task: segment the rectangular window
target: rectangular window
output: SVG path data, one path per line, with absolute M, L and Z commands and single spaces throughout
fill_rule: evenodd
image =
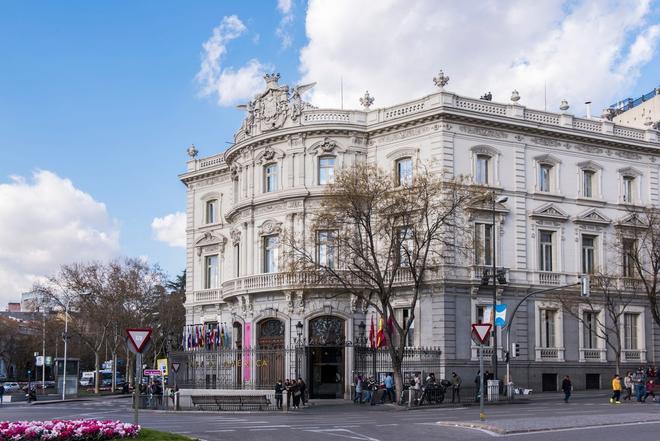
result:
M 639 349 L 638 344 L 638 335 L 637 331 L 638 327 L 639 314 L 635 313 L 624 313 L 624 342 L 625 346 L 624 349 Z
M 582 263 L 582 273 L 587 274 L 593 274 L 595 267 L 595 245 L 596 237 L 589 235 L 582 235 L 582 249 L 581 253 Z
M 240 277 L 240 244 L 236 244 L 235 246 L 234 244 L 234 256 L 235 266 L 234 264 L 235 270 L 235 277 Z
M 634 186 L 635 178 L 630 176 L 624 176 L 623 181 L 622 198 L 624 202 L 630 203 L 634 202 Z
M 485 323 L 492 323 L 492 316 L 486 317 L 485 315 L 487 310 L 492 311 L 491 305 L 476 305 L 476 323 L 480 324 Z M 490 341 L 485 344 L 490 345 L 492 344 L 493 333 L 491 332 L 489 340 Z
M 635 257 L 637 252 L 637 243 L 635 239 L 623 239 L 622 246 L 623 246 L 622 255 L 622 271 L 624 277 L 635 277 L 636 273 L 635 261 Z
M 329 184 L 334 182 L 335 157 L 319 157 L 319 169 L 318 171 L 319 175 L 319 185 Z
M 595 175 L 595 172 L 588 170 L 583 170 L 583 196 L 589 198 L 593 197 L 593 191 Z
M 550 192 L 552 187 L 551 184 L 551 179 L 552 165 L 546 164 L 541 164 L 539 170 L 539 190 L 543 192 Z
M 399 228 L 398 238 L 399 242 L 399 267 L 409 267 L 414 256 L 414 248 L 413 233 L 411 228 L 407 227 Z
M 489 173 L 490 157 L 486 155 L 477 155 L 476 162 L 476 181 L 478 184 L 487 185 L 489 182 Z
M 557 311 L 552 309 L 540 309 L 540 316 L 541 317 L 540 324 L 540 339 L 541 347 L 548 348 L 556 348 L 555 333 L 555 322 Z
M 550 272 L 553 271 L 553 232 L 551 231 L 539 230 L 539 267 L 540 271 L 546 271 Z
M 277 164 L 271 164 L 264 167 L 264 192 L 272 192 L 276 191 L 277 187 Z
M 217 201 L 218 200 L 214 199 L 206 202 L 206 215 L 205 213 L 206 219 L 206 224 L 211 224 L 217 222 L 216 219 Z
M 492 239 L 493 231 L 492 224 L 475 223 L 475 240 L 474 244 L 475 256 L 475 265 L 492 265 Z
M 327 230 L 317 231 L 317 261 L 319 266 L 326 267 L 332 269 L 335 267 L 335 244 L 334 231 Z
M 583 324 L 583 344 L 585 349 L 593 349 L 597 348 L 597 322 L 596 318 L 598 314 L 592 311 L 584 311 L 582 320 Z
M 205 257 L 205 271 L 204 288 L 207 289 L 218 288 L 218 255 L 210 255 Z
M 414 347 L 414 319 L 411 320 L 411 308 L 402 308 L 397 310 L 397 318 L 402 327 L 405 329 L 405 327 L 409 322 L 410 326 L 406 340 L 403 344 L 407 347 Z
M 278 271 L 278 237 L 273 235 L 274 236 L 267 236 L 263 238 L 263 250 L 264 254 L 263 257 L 263 261 L 264 273 L 273 273 Z
M 398 186 L 409 185 L 412 183 L 412 158 L 403 158 L 396 161 L 397 184 Z

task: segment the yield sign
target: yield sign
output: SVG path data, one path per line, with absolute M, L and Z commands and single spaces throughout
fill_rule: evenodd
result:
M 480 324 L 472 324 L 472 330 L 473 334 L 477 337 L 481 344 L 485 343 L 489 336 L 492 326 L 490 323 L 484 323 Z
M 126 330 L 128 337 L 136 352 L 141 353 L 149 339 L 152 333 L 152 329 L 148 328 L 143 328 L 139 329 L 128 329 Z
M 172 371 L 176 374 L 178 372 L 180 365 L 181 364 L 177 362 L 173 362 L 172 364 L 171 362 L 171 367 Z

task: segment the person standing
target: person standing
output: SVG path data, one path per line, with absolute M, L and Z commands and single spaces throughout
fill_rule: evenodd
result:
M 562 383 L 562 390 L 564 393 L 564 403 L 568 403 L 572 390 L 572 383 L 570 379 L 569 375 L 566 375 L 563 380 Z
M 629 370 L 624 378 L 624 383 L 625 393 L 624 400 L 630 400 L 632 396 L 633 381 L 632 376 L 632 374 Z
M 621 380 L 619 375 L 615 374 L 612 380 L 612 395 L 610 399 L 610 403 L 613 403 L 620 404 L 621 386 Z
M 291 380 L 287 379 L 286 378 L 284 385 L 284 389 L 286 390 L 287 394 L 287 409 L 291 408 L 292 401 L 292 397 Z
M 453 371 L 451 375 L 452 391 L 452 403 L 454 403 L 456 398 L 459 404 L 461 402 L 460 395 L 460 390 L 462 382 L 462 380 L 460 376 L 459 376 L 454 372 Z
M 385 390 L 382 398 L 381 403 L 385 403 L 386 399 L 388 396 L 393 404 L 396 401 L 394 393 L 394 381 L 392 376 L 391 373 L 388 373 L 384 381 Z
M 646 402 L 644 401 L 650 396 L 652 396 L 655 401 L 655 398 L 654 389 L 655 385 L 654 380 L 649 378 L 645 386 L 645 394 L 642 400 L 642 402 Z
M 275 393 L 276 406 L 278 410 L 282 409 L 283 399 L 283 393 L 284 387 L 282 383 L 282 380 L 278 380 L 276 384 L 274 389 Z
M 293 407 L 294 409 L 298 409 L 300 405 L 300 401 L 301 393 L 299 386 L 296 380 L 292 380 L 290 388 L 291 392 L 293 395 Z
M 303 377 L 299 377 L 298 380 L 298 385 L 301 395 L 300 394 L 301 403 L 304 407 L 307 403 L 306 396 L 306 384 L 302 378 Z
M 362 404 L 363 384 L 363 380 L 361 375 L 357 375 L 355 382 L 355 393 L 354 400 L 353 400 L 355 404 Z

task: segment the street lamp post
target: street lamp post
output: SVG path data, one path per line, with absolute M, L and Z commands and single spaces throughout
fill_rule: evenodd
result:
M 47 310 L 45 306 L 42 306 L 42 357 L 43 355 L 42 362 L 42 393 L 45 392 L 45 366 L 46 362 L 45 343 L 45 336 L 46 314 Z
M 296 325 L 296 329 L 297 335 L 295 351 L 295 365 L 296 379 L 299 378 L 299 349 L 301 345 L 302 340 L 303 330 L 304 326 L 300 320 Z
M 66 388 L 66 375 L 67 361 L 68 333 L 68 314 L 70 299 L 68 299 L 65 305 L 65 328 L 63 338 L 64 336 L 64 350 L 63 371 L 62 394 L 62 400 L 65 400 Z
M 493 353 L 492 358 L 494 379 L 498 380 L 498 344 L 497 331 L 495 327 L 495 322 L 497 299 L 497 282 L 496 259 L 496 203 L 503 203 L 507 201 L 509 197 L 504 197 L 496 198 L 493 192 L 492 199 L 492 275 L 493 283 L 492 322 L 494 331 L 493 332 Z

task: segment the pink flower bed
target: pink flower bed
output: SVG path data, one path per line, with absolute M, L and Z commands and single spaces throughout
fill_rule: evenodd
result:
M 0 422 L 0 441 L 39 440 L 65 441 L 74 440 L 78 441 L 97 440 L 107 440 L 137 437 L 141 426 L 116 421 L 84 420 L 53 420 L 51 421 L 32 421 Z

